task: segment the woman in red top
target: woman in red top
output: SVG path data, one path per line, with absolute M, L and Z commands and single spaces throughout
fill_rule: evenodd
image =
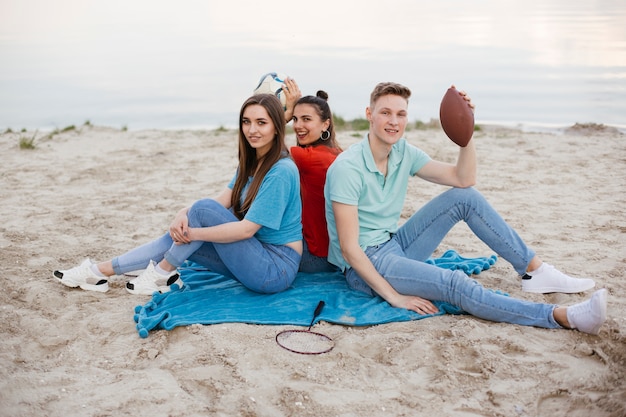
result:
M 293 110 L 293 128 L 295 132 L 298 146 L 294 146 L 290 150 L 300 174 L 302 205 L 302 220 L 304 240 L 304 249 L 300 265 L 300 272 L 326 272 L 337 271 L 336 267 L 327 261 L 329 241 L 325 212 L 324 187 L 327 169 L 342 150 L 336 140 L 331 111 L 327 101 L 328 97 L 327 93 L 319 90 L 315 96 L 304 96 L 297 101 Z

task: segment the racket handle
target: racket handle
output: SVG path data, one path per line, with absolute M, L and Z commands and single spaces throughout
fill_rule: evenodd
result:
M 322 299 L 318 304 L 314 312 L 313 318 L 315 319 L 322 311 L 325 305 L 325 303 Z
M 308 330 L 309 332 L 316 318 L 318 317 L 322 310 L 325 305 L 325 303 L 322 299 L 318 304 L 314 312 L 313 317 L 310 324 L 308 328 Z

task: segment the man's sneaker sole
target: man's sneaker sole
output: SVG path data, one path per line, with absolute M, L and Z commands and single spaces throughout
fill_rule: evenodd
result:
M 539 293 L 544 294 L 551 293 L 555 293 L 574 294 L 583 292 L 591 289 L 595 287 L 595 282 L 591 280 L 591 282 L 586 285 L 582 285 L 574 289 L 570 288 L 565 288 L 553 286 L 538 287 L 524 286 L 524 283 L 522 283 L 522 291 L 530 293 Z
M 60 271 L 53 271 L 53 277 L 61 283 L 66 286 L 73 288 L 79 287 L 84 290 L 100 292 L 107 292 L 109 288 L 108 284 L 108 280 L 104 279 L 100 280 L 97 284 L 78 283 L 65 277 L 64 279 L 64 274 Z

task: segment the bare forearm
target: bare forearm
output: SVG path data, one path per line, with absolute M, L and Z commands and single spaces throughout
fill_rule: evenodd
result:
M 348 255 L 346 259 L 355 270 L 364 281 L 379 295 L 393 307 L 402 308 L 414 311 L 420 314 L 433 314 L 437 313 L 438 309 L 431 301 L 415 296 L 404 295 L 397 292 L 388 282 L 385 278 L 380 275 L 364 252 L 359 249 L 362 255 L 356 253 L 352 256 Z
M 398 293 L 378 272 L 365 253 L 359 247 L 344 252 L 344 258 L 364 281 L 379 295 L 388 302 L 393 305 Z
M 461 147 L 459 153 L 458 160 L 456 166 L 456 172 L 459 183 L 463 187 L 473 186 L 476 182 L 477 174 L 476 152 L 473 140 L 471 140 L 466 147 Z
M 236 222 L 231 222 L 209 227 L 195 228 L 189 228 L 189 240 L 194 241 L 202 241 L 218 243 L 230 243 L 239 241 L 253 237 L 259 227 L 252 222 L 238 221 Z

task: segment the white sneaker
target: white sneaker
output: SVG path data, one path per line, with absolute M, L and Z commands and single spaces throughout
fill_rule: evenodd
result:
M 159 274 L 155 269 L 155 265 L 153 261 L 151 261 L 146 269 L 138 277 L 133 279 L 126 283 L 126 290 L 132 294 L 151 295 L 156 291 L 163 293 L 170 291 L 172 285 L 176 284 L 179 288 L 183 288 L 183 282 L 180 278 L 179 274 L 176 269 L 166 276 Z
M 526 274 L 522 280 L 522 288 L 524 292 L 539 293 L 579 293 L 590 289 L 594 287 L 595 283 L 592 279 L 584 278 L 573 278 L 557 270 L 551 265 L 544 262 L 538 269 L 531 274 Z
M 588 334 L 598 335 L 600 328 L 607 318 L 607 289 L 602 289 L 595 292 L 589 300 L 580 303 L 567 308 L 567 319 L 571 328 L 575 329 Z
M 91 265 L 94 263 L 89 259 L 87 259 L 78 266 L 67 270 L 55 270 L 52 275 L 63 284 L 69 287 L 80 287 L 81 289 L 100 292 L 108 292 L 108 281 L 106 278 L 98 276 L 91 270 Z

